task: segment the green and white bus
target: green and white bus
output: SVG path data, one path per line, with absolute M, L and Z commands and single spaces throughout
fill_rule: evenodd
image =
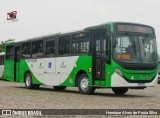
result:
M 111 88 L 115 94 L 124 94 L 130 89 L 143 89 L 147 87 L 155 86 L 158 80 L 157 77 L 157 57 L 156 38 L 154 29 L 150 26 L 145 25 L 141 24 L 120 22 L 110 22 L 99 25 L 85 28 L 83 30 L 65 33 L 61 33 L 27 39 L 23 41 L 15 42 L 10 42 L 6 44 L 6 52 L 5 61 L 4 78 L 10 81 L 25 83 L 26 88 L 32 89 L 35 88 L 39 88 L 40 85 L 48 85 L 53 87 L 58 90 L 62 90 L 68 87 L 78 87 L 79 91 L 84 94 L 92 94 L 96 88 Z
M 0 52 L 0 79 L 3 79 L 4 69 L 4 57 L 5 53 L 4 52 Z

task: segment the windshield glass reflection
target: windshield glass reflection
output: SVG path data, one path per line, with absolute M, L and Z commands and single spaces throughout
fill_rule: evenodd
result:
M 155 38 L 150 37 L 134 36 L 118 36 L 115 41 L 115 45 L 116 44 L 113 50 L 114 55 L 114 59 L 124 61 L 122 62 L 137 63 L 152 63 L 157 61 L 157 60 L 156 43 Z

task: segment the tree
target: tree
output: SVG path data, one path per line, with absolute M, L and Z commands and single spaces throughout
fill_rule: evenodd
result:
M 0 46 L 0 52 L 4 52 L 5 50 L 5 44 L 2 40 Z
M 0 48 L 0 52 L 4 52 L 5 50 L 5 43 L 16 40 L 14 39 L 10 39 L 6 40 L 5 42 L 3 41 L 1 41 Z
M 16 40 L 14 39 L 9 39 L 5 41 L 5 43 Z

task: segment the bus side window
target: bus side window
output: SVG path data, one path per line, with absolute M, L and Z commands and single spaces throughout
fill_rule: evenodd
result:
M 31 42 L 26 42 L 28 43 L 23 43 L 22 46 L 22 58 L 30 58 L 31 56 Z
M 58 55 L 69 55 L 70 53 L 70 37 L 68 34 L 67 36 L 63 36 L 59 38 L 58 49 Z
M 2 58 L 2 56 L 0 56 L 0 65 L 3 65 Z
M 72 54 L 84 54 L 89 53 L 89 32 L 80 32 L 78 33 L 72 34 L 72 46 L 71 44 L 72 48 Z
M 64 53 L 66 54 L 70 54 L 70 36 L 66 36 L 65 39 L 65 47 L 64 48 L 66 49 Z
M 64 38 L 59 38 L 58 49 L 58 55 L 63 55 L 64 53 L 64 49 L 63 51 L 64 47 Z
M 14 46 L 12 45 L 10 45 L 6 47 L 6 59 L 9 60 L 13 60 L 14 58 Z
M 39 57 L 43 57 L 43 41 L 41 40 L 39 41 L 33 41 L 32 44 L 32 57 L 35 58 Z
M 79 47 L 78 46 L 78 42 L 72 42 L 72 54 L 78 54 L 79 50 L 78 52 Z
M 89 40 L 85 41 L 80 41 L 79 46 L 80 44 L 80 52 L 81 54 L 86 53 L 90 52 L 89 51 Z
M 50 40 L 52 41 L 47 41 L 46 44 L 46 56 L 49 57 L 53 57 L 55 53 L 55 40 Z

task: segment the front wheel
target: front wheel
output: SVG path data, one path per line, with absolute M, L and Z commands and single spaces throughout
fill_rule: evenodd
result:
M 89 81 L 88 77 L 86 73 L 85 73 L 81 75 L 78 80 L 78 88 L 80 92 L 81 93 L 89 95 L 89 94 L 93 94 L 95 90 L 95 88 L 90 86 L 89 85 Z
M 120 95 L 121 95 L 125 94 L 128 90 L 128 88 L 122 87 L 114 87 L 116 88 L 112 88 L 112 90 L 115 94 Z

